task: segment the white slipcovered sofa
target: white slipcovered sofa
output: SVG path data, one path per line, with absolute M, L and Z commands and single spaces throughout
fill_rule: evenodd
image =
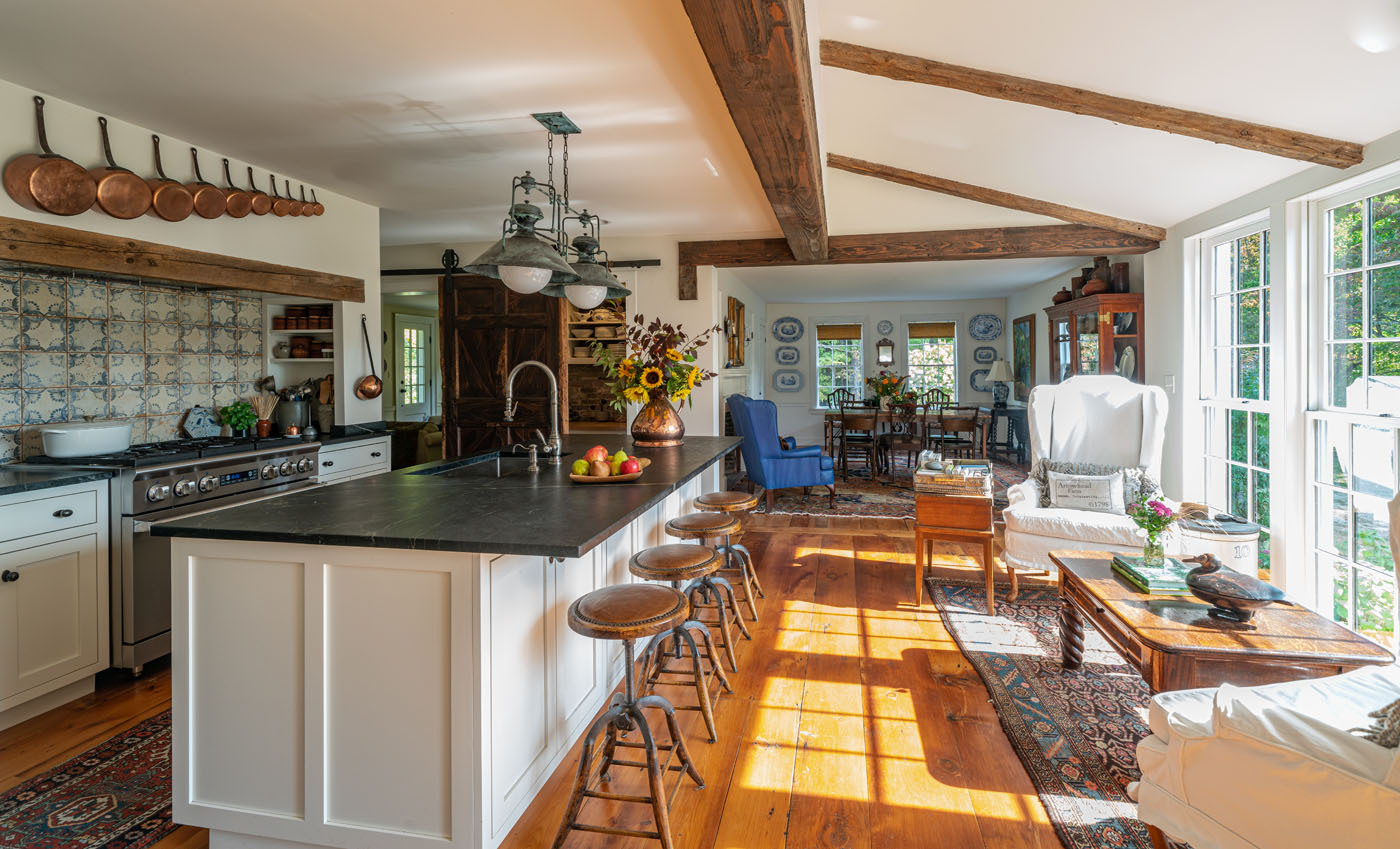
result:
M 1160 387 L 1140 385 L 1118 376 L 1075 376 L 1059 384 L 1036 386 L 1030 394 L 1028 413 L 1032 466 L 1040 459 L 1142 468 L 1159 482 L 1168 405 L 1165 392 Z M 1089 549 L 1129 552 L 1142 550 L 1143 541 L 1134 522 L 1127 515 L 1039 506 L 1041 489 L 1034 478 L 1008 489 L 1009 506 L 1002 512 L 1005 523 L 1005 559 L 1017 569 L 1054 570 L 1047 552 L 1058 549 Z M 1169 552 L 1174 552 L 1174 539 L 1169 535 L 1165 541 Z

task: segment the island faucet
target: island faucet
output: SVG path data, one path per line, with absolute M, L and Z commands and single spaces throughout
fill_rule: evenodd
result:
M 527 366 L 534 366 L 544 371 L 548 377 L 551 389 L 550 405 L 551 425 L 550 435 L 543 452 L 549 459 L 550 465 L 559 465 L 562 449 L 559 427 L 559 388 L 555 374 L 545 363 L 535 360 L 527 360 L 516 365 L 509 373 L 506 384 L 504 421 L 513 422 L 517 404 L 513 396 L 513 383 L 518 373 Z

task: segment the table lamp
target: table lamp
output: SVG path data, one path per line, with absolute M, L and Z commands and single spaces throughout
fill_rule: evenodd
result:
M 995 361 L 992 365 L 987 379 L 994 384 L 994 406 L 1000 408 L 1006 407 L 1010 391 L 1006 384 L 1014 382 L 1014 376 L 1009 363 L 1005 359 Z

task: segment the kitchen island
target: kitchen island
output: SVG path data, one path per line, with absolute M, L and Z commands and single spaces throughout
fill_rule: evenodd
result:
M 565 438 L 563 464 L 528 473 L 526 458 L 486 456 L 440 462 L 165 523 L 158 532 L 172 539 L 173 605 L 174 812 L 176 821 L 210 828 L 212 847 L 493 847 L 498 845 L 621 679 L 621 645 L 579 637 L 566 626 L 566 611 L 573 599 L 598 587 L 630 581 L 627 562 L 635 550 L 665 542 L 663 525 L 703 492 L 720 488 L 722 459 L 739 441 L 728 437 L 690 437 L 682 447 L 636 451 L 653 461 L 639 481 L 627 484 L 574 484 L 568 466 L 598 440 L 595 436 Z

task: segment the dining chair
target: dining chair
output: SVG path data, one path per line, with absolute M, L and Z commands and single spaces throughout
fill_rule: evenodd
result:
M 877 470 L 877 437 L 880 412 L 865 406 L 857 401 L 842 405 L 840 419 L 838 423 L 836 437 L 838 441 L 843 480 L 849 478 L 849 463 L 852 455 L 863 457 L 873 479 Z
M 938 388 L 930 388 L 920 395 L 919 402 L 925 409 L 936 412 L 952 404 L 952 399 L 950 394 L 945 390 Z
M 856 404 L 858 400 L 853 392 L 847 389 L 836 389 L 826 395 L 825 406 L 828 412 L 823 421 L 824 445 L 827 454 L 834 457 L 838 448 L 840 423 L 839 419 L 833 418 L 829 415 L 830 411 L 839 411 L 845 406 L 851 406 Z
M 951 405 L 944 408 L 939 415 L 939 431 L 938 448 L 944 457 L 985 457 L 985 447 L 983 443 L 985 436 L 984 416 L 978 406 L 962 405 Z
M 882 456 L 881 463 L 892 475 L 895 455 L 900 452 L 905 452 L 906 468 L 911 468 L 917 460 L 917 454 L 926 447 L 928 436 L 928 411 L 926 407 L 913 403 L 901 403 L 891 407 L 888 431 L 879 435 L 879 443 Z

